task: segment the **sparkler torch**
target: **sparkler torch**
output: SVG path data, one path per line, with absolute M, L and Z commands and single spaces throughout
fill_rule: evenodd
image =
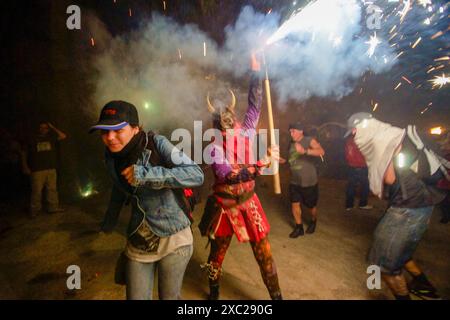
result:
M 265 58 L 264 50 L 262 53 L 263 57 L 263 61 L 265 68 L 265 80 L 264 80 L 266 95 L 268 110 L 269 131 L 270 133 L 270 145 L 272 146 L 276 144 L 273 115 L 272 106 L 271 96 L 270 83 L 268 75 L 268 70 Z M 281 194 L 281 189 L 279 171 L 279 163 L 277 159 L 272 159 L 271 166 L 274 173 L 273 178 L 274 194 Z

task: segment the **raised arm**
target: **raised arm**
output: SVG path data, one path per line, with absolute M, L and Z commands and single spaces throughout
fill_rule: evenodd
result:
M 255 54 L 252 54 L 251 59 L 251 69 L 252 71 L 248 96 L 248 108 L 246 112 L 242 128 L 245 130 L 256 129 L 261 111 L 262 101 L 262 81 L 260 71 L 260 64 L 257 59 Z
M 54 130 L 57 135 L 57 140 L 59 141 L 63 140 L 67 138 L 67 135 L 63 132 L 50 123 L 48 123 L 48 126 L 53 130 Z

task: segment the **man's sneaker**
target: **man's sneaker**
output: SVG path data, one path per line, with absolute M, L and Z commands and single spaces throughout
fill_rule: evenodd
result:
M 435 291 L 427 289 L 418 289 L 420 290 L 415 289 L 411 289 L 410 292 L 412 294 L 423 300 L 442 300 L 442 299 Z
M 303 225 L 298 226 L 298 224 L 294 229 L 289 235 L 290 238 L 296 238 L 300 236 L 303 236 L 304 234 L 304 232 Z
M 359 209 L 365 210 L 369 210 L 373 209 L 373 206 L 367 205 L 363 206 L 360 206 Z
M 416 296 L 421 299 L 426 300 L 441 300 L 442 298 L 437 294 L 436 290 L 433 286 L 429 285 L 426 285 L 413 280 L 409 286 L 408 285 L 410 293 Z
M 349 212 L 353 210 L 353 207 L 346 207 L 345 210 L 347 212 Z

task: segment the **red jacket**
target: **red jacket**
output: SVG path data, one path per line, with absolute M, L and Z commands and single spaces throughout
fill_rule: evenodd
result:
M 367 167 L 365 160 L 362 154 L 355 143 L 353 137 L 351 136 L 346 140 L 345 149 L 345 157 L 347 162 L 350 167 L 361 168 Z

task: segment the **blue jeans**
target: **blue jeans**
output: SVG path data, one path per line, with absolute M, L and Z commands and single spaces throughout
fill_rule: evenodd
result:
M 126 271 L 126 292 L 127 300 L 153 300 L 153 289 L 155 276 L 155 272 L 158 271 L 158 291 L 160 300 L 179 300 L 185 271 L 193 252 L 193 245 L 187 245 L 179 248 L 159 261 L 152 263 L 141 263 L 136 261 L 128 260 Z
M 402 208 L 390 207 L 382 218 L 375 230 L 373 244 L 369 254 L 369 264 L 379 266 L 382 272 L 392 275 L 400 274 L 405 263 L 411 260 L 419 242 L 427 229 L 433 209 L 433 206 L 420 208 Z
M 354 204 L 354 201 L 356 190 L 357 185 L 360 184 L 360 195 L 359 206 L 362 207 L 366 206 L 368 203 L 369 188 L 368 171 L 367 167 L 363 168 L 359 168 L 349 167 L 348 170 L 348 182 L 346 192 L 346 208 L 353 208 Z

